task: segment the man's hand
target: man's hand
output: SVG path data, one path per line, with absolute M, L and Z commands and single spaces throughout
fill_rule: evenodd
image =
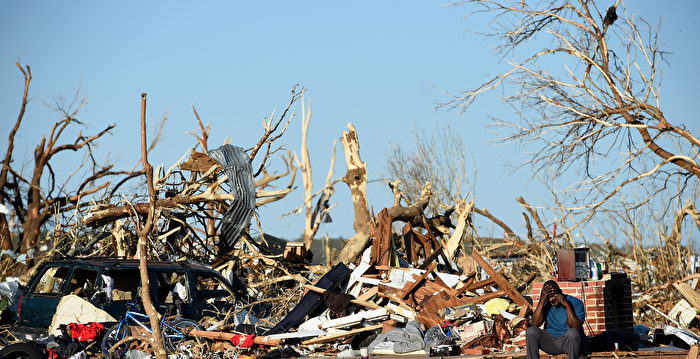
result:
M 553 295 L 549 296 L 549 300 L 551 304 L 555 306 L 559 305 L 563 305 L 565 306 L 570 303 L 568 301 L 564 295 L 560 293 L 554 293 Z
M 551 287 L 547 287 L 545 288 L 544 288 L 541 294 L 541 298 L 549 300 L 551 304 L 555 304 L 553 303 L 552 302 L 553 298 L 557 293 L 555 289 Z

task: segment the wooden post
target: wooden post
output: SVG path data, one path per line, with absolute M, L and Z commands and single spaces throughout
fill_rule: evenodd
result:
M 496 271 L 487 263 L 475 249 L 473 249 L 472 257 L 494 280 L 500 289 L 504 291 L 515 303 L 523 307 L 530 307 L 529 303 L 522 295 L 519 291 L 512 286 L 508 280 L 504 278 L 501 274 Z

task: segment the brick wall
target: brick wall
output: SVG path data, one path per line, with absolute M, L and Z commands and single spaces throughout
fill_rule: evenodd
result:
M 631 282 L 625 273 L 611 273 L 602 280 L 570 282 L 560 282 L 555 278 L 551 279 L 557 281 L 564 294 L 575 296 L 583 301 L 586 311 L 586 322 L 584 326 L 586 335 L 594 335 L 613 328 L 631 332 L 633 325 L 633 316 L 631 296 Z M 533 283 L 532 297 L 535 307 L 538 302 L 543 283 Z

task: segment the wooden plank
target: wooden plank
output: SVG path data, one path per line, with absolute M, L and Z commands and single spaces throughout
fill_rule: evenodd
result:
M 686 357 L 688 359 L 698 359 L 698 358 L 700 354 L 700 350 L 699 352 L 700 347 L 697 345 L 695 345 L 691 347 Z
M 387 308 L 397 315 L 405 318 L 404 322 L 408 320 L 413 320 L 416 316 L 415 310 L 409 307 L 402 303 L 396 302 L 400 304 L 395 304 L 390 302 L 386 305 Z
M 515 289 L 522 293 L 532 282 L 536 277 L 536 273 L 532 273 L 525 282 L 522 283 Z
M 191 330 L 187 335 L 190 336 L 199 338 L 203 338 L 230 341 L 237 333 L 232 333 L 215 331 L 195 330 Z
M 443 249 L 443 246 L 437 239 L 430 228 L 427 219 L 423 213 L 421 213 L 423 223 L 426 229 L 428 234 L 436 247 L 439 247 L 440 251 L 440 256 L 442 256 L 443 260 L 444 261 L 446 266 L 450 272 L 453 271 L 451 264 L 451 260 L 445 253 Z
M 528 313 L 529 312 L 531 308 L 528 306 L 522 306 L 519 311 L 518 316 L 522 318 L 526 318 Z
M 694 307 L 696 311 L 700 311 L 700 295 L 691 288 L 688 284 L 684 283 L 673 283 L 674 288 L 676 288 L 684 298 L 690 304 Z
M 391 244 L 391 229 L 392 217 L 388 213 L 388 209 L 384 208 L 378 215 L 378 222 L 377 236 L 374 241 L 373 246 L 378 241 L 380 245 L 380 249 L 376 263 L 378 265 L 388 265 L 390 261 L 392 245 Z
M 476 276 L 476 272 L 472 272 L 467 276 L 467 280 L 463 283 L 463 286 L 459 289 L 457 291 L 455 295 L 457 297 L 463 294 L 467 291 L 469 287 L 475 280 Z
M 382 308 L 378 305 L 374 303 L 362 300 L 354 299 L 353 299 L 349 302 L 356 304 L 364 306 L 373 309 L 379 309 Z M 305 288 L 312 291 L 322 294 L 326 291 L 324 289 L 311 285 L 306 284 L 308 285 L 304 285 Z
M 507 280 L 499 273 L 492 268 L 481 256 L 476 249 L 473 249 L 472 258 L 492 277 L 493 277 L 496 283 L 501 290 L 505 291 L 508 296 L 517 304 L 521 306 L 530 306 L 529 302 L 524 298 L 522 294 L 513 287 L 508 280 Z
M 398 267 L 387 265 L 375 265 L 374 268 L 378 270 L 390 271 L 396 269 L 407 269 L 405 268 Z
M 455 296 L 457 292 L 458 291 L 454 289 L 447 285 L 439 276 L 435 275 L 435 283 L 437 284 L 449 294 L 453 296 Z
M 447 293 L 452 296 L 456 296 L 457 290 L 453 289 L 448 286 L 436 275 L 435 276 L 435 282 L 430 281 L 426 282 L 426 286 L 427 286 L 437 291 L 443 290 Z
M 336 339 L 342 338 L 353 335 L 357 333 L 374 330 L 381 329 L 383 325 L 380 324 L 370 326 L 356 329 L 341 333 L 334 334 L 326 336 L 322 336 L 317 338 L 310 339 L 302 342 L 303 345 L 317 344 L 335 340 Z
M 262 337 L 258 337 L 256 336 L 254 340 L 253 338 L 253 343 L 256 344 L 261 345 L 265 345 L 271 347 L 275 347 L 281 344 L 283 340 L 277 339 L 270 339 L 266 336 Z
M 403 228 L 403 234 L 404 244 L 407 256 L 407 259 L 409 263 L 415 266 L 416 262 L 415 245 L 414 240 L 415 242 L 415 234 L 409 222 L 407 222 Z
M 478 281 L 476 281 L 467 286 L 467 290 L 472 291 L 483 288 L 489 286 L 495 285 L 496 283 L 495 278 L 491 277 L 484 280 Z
M 486 293 L 486 294 L 475 297 L 464 297 L 459 300 L 464 304 L 477 304 L 484 303 L 491 299 L 502 297 L 506 295 L 505 291 L 499 289 L 498 291 Z
M 385 293 L 379 292 L 378 296 L 389 299 L 390 300 L 394 302 L 399 306 L 404 309 L 411 312 L 415 313 L 415 311 L 411 306 L 407 304 L 405 300 L 398 298 L 395 294 Z
M 357 300 L 362 301 L 367 301 L 373 297 L 378 293 L 379 287 L 375 286 L 369 289 L 356 298 Z
M 358 313 L 339 318 L 329 320 L 325 321 L 319 325 L 319 329 L 340 328 L 357 325 L 365 321 L 378 320 L 383 320 L 387 319 L 389 315 L 389 311 L 385 308 L 380 308 L 367 311 L 363 311 Z
M 378 290 L 378 295 L 381 296 L 381 294 L 389 294 L 393 295 L 399 292 L 402 288 L 401 289 L 391 286 L 389 286 L 383 283 L 381 283 L 377 286 Z
M 423 269 L 427 268 L 430 264 L 434 262 L 437 264 L 436 260 L 438 256 L 442 253 L 442 247 L 440 246 L 432 252 L 419 267 L 419 269 Z
M 191 330 L 187 335 L 200 338 L 205 338 L 212 339 L 230 341 L 235 335 L 239 335 L 235 333 L 217 332 L 213 331 L 197 330 Z M 282 340 L 276 339 L 270 339 L 264 336 L 256 336 L 254 340 L 255 344 L 271 346 L 276 346 L 280 344 Z
M 402 299 L 406 299 L 417 287 L 437 266 L 437 262 L 433 262 L 420 277 L 417 278 L 415 282 L 409 282 L 405 288 L 400 292 L 399 297 Z
M 431 251 L 434 249 L 432 241 L 425 235 L 421 233 L 414 231 L 415 239 L 418 240 L 423 248 L 423 251 L 426 259 L 429 254 L 429 250 Z

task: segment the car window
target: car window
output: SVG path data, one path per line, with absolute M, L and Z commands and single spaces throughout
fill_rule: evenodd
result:
M 108 296 L 112 301 L 123 302 L 132 301 L 137 299 L 140 286 L 141 283 L 139 270 L 134 268 L 127 269 L 111 269 L 106 275 L 113 280 L 113 286 L 110 294 L 108 292 Z
M 198 300 L 213 301 L 225 300 L 234 295 L 229 290 L 229 286 L 218 276 L 212 273 L 206 272 L 201 272 L 197 271 L 195 274 L 195 281 Z
M 74 294 L 86 299 L 90 299 L 96 290 L 95 286 L 97 281 L 98 271 L 90 268 L 76 267 L 73 271 L 72 275 L 67 287 L 66 294 Z
M 31 293 L 57 296 L 61 292 L 61 288 L 69 271 L 69 267 L 65 266 L 53 266 L 47 268 L 40 279 L 31 290 Z
M 190 303 L 192 299 L 190 293 L 186 278 L 186 272 L 181 270 L 172 270 L 174 271 L 158 269 L 155 273 L 157 280 L 157 294 L 159 303 L 174 303 L 178 297 L 183 303 Z

